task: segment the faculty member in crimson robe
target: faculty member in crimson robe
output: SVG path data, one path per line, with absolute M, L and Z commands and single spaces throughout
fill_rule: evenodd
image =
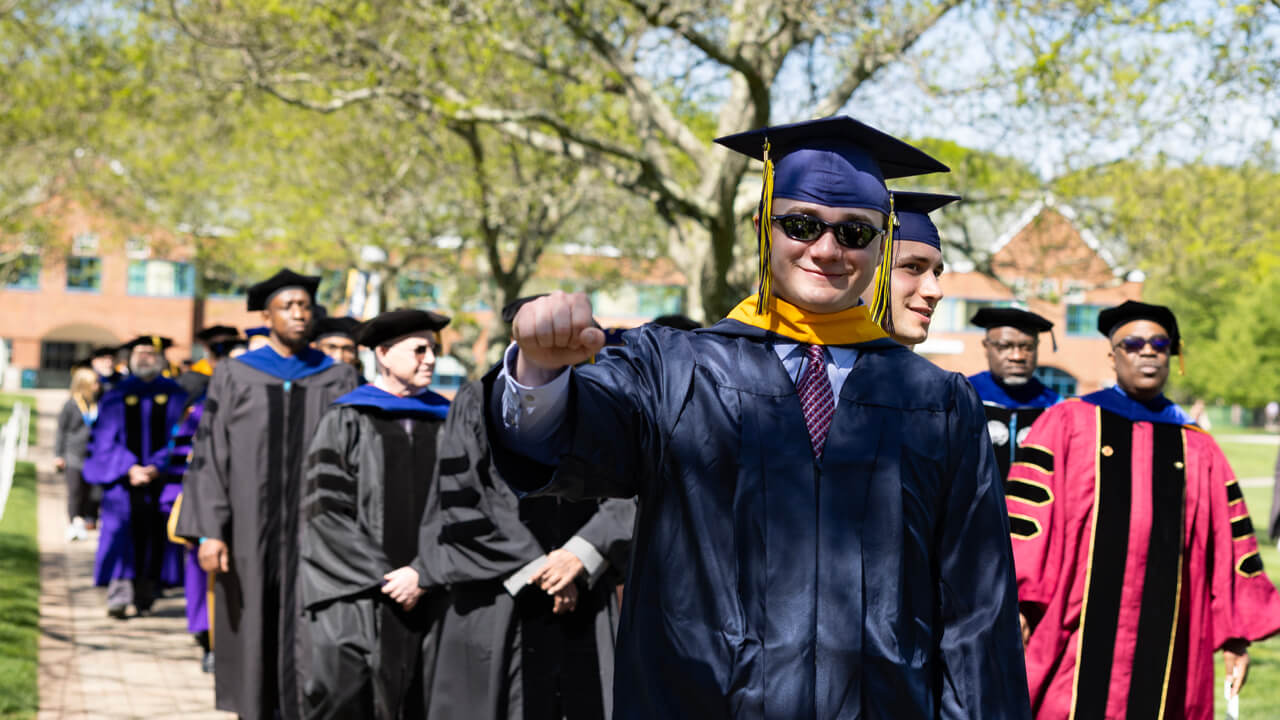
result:
M 606 349 L 586 296 L 554 293 L 524 306 L 514 321 L 514 339 L 486 405 L 490 425 L 505 449 L 559 467 L 551 483 L 503 474 L 520 491 L 569 497 L 639 497 L 639 511 L 618 643 L 613 714 L 619 718 L 841 718 L 1024 718 L 1029 716 L 1004 499 L 978 398 L 963 376 L 943 371 L 887 337 L 858 299 L 878 268 L 890 278 L 885 228 L 895 221 L 883 178 L 947 170 L 921 151 L 845 116 L 721 137 L 720 144 L 766 162 L 758 216 L 761 287 L 715 326 L 691 333 L 648 325 L 625 334 L 625 346 Z M 892 293 L 887 283 L 873 296 L 872 309 L 883 311 Z
M 176 551 L 165 537 L 166 514 L 159 505 L 169 486 L 178 487 L 182 477 L 168 472 L 168 445 L 171 430 L 180 419 L 186 396 L 179 384 L 160 375 L 165 365 L 164 352 L 173 342 L 168 338 L 142 335 L 121 347 L 129 351 L 130 374 L 101 398 L 83 470 L 85 481 L 102 487 L 100 540 L 95 560 L 94 580 L 97 585 L 107 587 L 107 613 L 114 618 L 125 619 L 129 604 L 140 614 L 147 613 L 163 586 L 181 583 L 181 565 Z
M 358 343 L 374 350 L 378 374 L 374 381 L 338 398 L 322 419 L 310 446 L 304 492 L 301 585 L 305 610 L 302 631 L 309 636 L 312 659 L 304 685 L 304 716 L 312 720 L 339 718 L 393 720 L 423 717 L 422 642 L 430 616 L 421 599 L 420 579 L 425 570 L 417 557 L 417 536 L 436 459 L 436 436 L 449 410 L 448 399 L 430 391 L 440 332 L 450 319 L 432 312 L 405 309 L 385 312 L 363 324 L 355 333 Z
M 235 712 L 247 720 L 298 720 L 301 700 L 300 667 L 310 656 L 296 628 L 303 609 L 297 587 L 302 475 L 306 449 L 322 416 L 336 399 L 358 385 L 354 367 L 337 363 L 308 345 L 312 308 L 319 277 L 303 276 L 286 269 L 248 289 L 248 311 L 260 311 L 269 331 L 265 346 L 218 364 L 211 380 L 183 492 L 183 502 L 175 533 L 199 544 L 199 561 L 206 571 L 216 572 L 214 607 L 216 705 L 219 709 Z
M 1117 385 L 1049 408 L 1034 424 L 1011 471 L 1007 491 L 1021 608 L 1027 632 L 1026 659 L 1032 701 L 1037 720 L 1176 717 L 1190 720 L 1214 718 L 1214 652 L 1222 649 L 1227 673 L 1237 693 L 1246 676 L 1248 644 L 1280 631 L 1280 597 L 1264 572 L 1247 507 L 1231 468 L 1213 438 L 1192 424 L 1189 416 L 1163 395 L 1171 356 L 1181 351 L 1177 322 L 1169 308 L 1130 301 L 1099 314 L 1098 330 L 1110 340 Z

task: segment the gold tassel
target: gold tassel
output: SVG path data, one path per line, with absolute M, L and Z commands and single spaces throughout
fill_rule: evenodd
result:
M 1185 376 L 1185 363 L 1184 358 L 1186 350 L 1184 343 L 1183 346 L 1179 348 L 1179 376 Z
M 890 278 L 893 260 L 894 240 L 894 231 L 897 224 L 897 218 L 894 209 L 894 199 L 890 193 L 890 210 L 881 261 L 874 278 L 875 290 L 871 310 L 871 319 L 888 332 L 892 330 L 891 314 L 888 310 L 890 303 Z
M 762 193 L 761 198 L 758 243 L 760 270 L 760 281 L 757 302 L 757 314 L 763 314 L 771 296 L 771 270 L 770 266 L 772 241 L 772 207 L 774 180 L 774 168 L 770 153 L 770 144 L 766 138 L 764 145 Z

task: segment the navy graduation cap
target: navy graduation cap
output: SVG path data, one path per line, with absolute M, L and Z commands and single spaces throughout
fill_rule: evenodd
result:
M 941 250 L 940 236 L 937 228 L 928 214 L 962 198 L 955 195 L 899 191 L 892 191 L 894 208 L 899 224 L 896 234 L 899 241 L 911 241 L 924 243 Z
M 922 151 L 898 139 L 847 116 L 832 117 L 754 130 L 718 138 L 715 142 L 735 151 L 764 162 L 759 228 L 760 282 L 757 310 L 762 313 L 771 293 L 769 262 L 772 243 L 772 202 L 775 197 L 811 202 L 830 207 L 860 208 L 878 211 L 889 217 L 889 232 L 884 242 L 883 258 L 891 257 L 895 218 L 892 198 L 884 183 L 886 179 L 949 171 L 948 167 Z M 888 268 L 884 268 L 878 281 L 872 316 L 878 320 L 887 304 Z

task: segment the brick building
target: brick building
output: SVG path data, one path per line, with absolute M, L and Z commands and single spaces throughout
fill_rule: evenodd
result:
M 1047 201 L 1030 207 L 993 246 L 992 269 L 994 277 L 978 272 L 945 272 L 940 280 L 945 296 L 935 311 L 928 341 L 917 347 L 917 351 L 945 369 L 971 374 L 988 369 L 982 342 L 985 331 L 968 323 L 978 308 L 992 306 L 1019 306 L 1052 320 L 1059 350 L 1055 353 L 1048 337 L 1041 336 L 1038 376 L 1065 395 L 1083 395 L 1114 383 L 1107 340 L 1096 332 L 1098 310 L 1132 299 L 1140 299 L 1143 285 L 1139 273 L 1119 278 L 1113 263 L 1092 234 L 1074 225 L 1072 209 Z
M 37 247 L 10 243 L 6 249 L 21 253 L 7 283 L 0 285 L 0 339 L 8 349 L 9 363 L 2 387 L 66 387 L 71 363 L 84 357 L 93 346 L 118 344 L 146 332 L 170 337 L 176 342 L 169 359 L 178 360 L 191 356 L 193 333 L 203 326 L 220 323 L 244 327 L 262 323 L 245 310 L 244 296 L 214 295 L 198 303 L 194 299 L 195 271 L 187 250 L 170 234 L 138 224 L 118 221 L 102 210 L 67 198 L 54 198 L 37 211 L 47 222 L 44 240 Z
M 19 239 L 0 243 L 0 252 L 19 252 L 13 271 L 0 286 L 0 341 L 8 352 L 8 367 L 0 381 L 0 387 L 67 387 L 71 364 L 87 355 L 92 347 L 118 344 L 143 333 L 171 337 L 176 343 L 168 356 L 172 362 L 200 355 L 193 343 L 194 332 L 209 325 L 224 324 L 244 328 L 262 324 L 260 314 L 245 311 L 245 298 L 237 289 L 212 287 L 206 278 L 204 299 L 195 297 L 196 273 L 189 248 L 170 232 L 117 219 L 105 208 L 81 201 L 55 197 L 36 211 L 46 222 L 42 242 L 23 245 Z M 666 259 L 638 260 L 609 253 L 568 251 L 545 254 L 525 290 L 530 294 L 556 289 L 608 288 L 592 292 L 601 322 L 611 326 L 635 326 L 659 314 L 683 312 L 685 277 Z M 497 351 L 489 348 L 488 331 L 495 309 L 476 299 L 451 308 L 445 298 L 468 297 L 458 287 L 437 285 L 425 269 L 400 269 L 394 294 L 397 305 L 441 310 L 455 317 L 454 328 L 443 337 L 446 349 L 465 336 L 474 367 L 484 367 Z M 352 275 L 344 269 L 328 272 L 321 291 L 338 300 L 329 306 L 337 313 L 346 313 Z M 446 357 L 437 368 L 438 390 L 455 389 L 468 371 L 455 358 Z M 443 282 L 474 284 L 483 277 L 475 257 L 464 258 L 465 278 L 446 278 Z

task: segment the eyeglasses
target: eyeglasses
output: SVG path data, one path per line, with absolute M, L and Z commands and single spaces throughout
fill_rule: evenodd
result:
M 1165 335 L 1157 335 L 1150 338 L 1145 338 L 1134 335 L 1130 335 L 1120 340 L 1115 347 L 1123 348 L 1126 352 L 1133 353 L 1141 352 L 1148 344 L 1157 353 L 1163 353 L 1168 351 L 1172 344 L 1171 339 Z
M 413 351 L 415 355 L 425 355 L 429 349 L 433 355 L 440 355 L 441 349 L 440 345 L 420 345 L 422 346 L 415 347 Z
M 837 242 L 844 247 L 852 249 L 863 249 L 884 235 L 884 230 L 863 222 L 853 221 L 830 223 L 806 214 L 771 215 L 772 222 L 777 222 L 787 236 L 794 240 L 806 243 L 816 241 L 826 230 L 831 230 Z

